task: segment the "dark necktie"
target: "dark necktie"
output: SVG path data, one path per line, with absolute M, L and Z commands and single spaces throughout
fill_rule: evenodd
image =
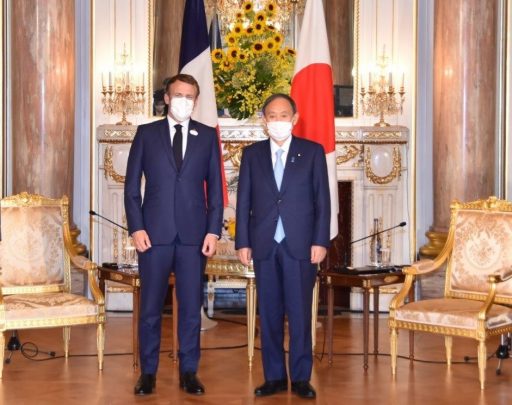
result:
M 182 146 L 183 144 L 182 125 L 178 124 L 174 126 L 174 127 L 176 131 L 174 137 L 172 146 L 175 160 L 178 171 L 180 170 L 182 164 L 183 158 Z

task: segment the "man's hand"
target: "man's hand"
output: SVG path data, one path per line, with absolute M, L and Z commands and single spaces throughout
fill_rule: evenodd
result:
M 144 230 L 138 230 L 140 231 L 136 231 L 131 235 L 135 246 L 136 250 L 142 253 L 151 248 L 151 243 L 148 235 L 146 231 Z
M 318 264 L 323 261 L 326 255 L 327 250 L 324 246 L 313 245 L 311 248 L 311 263 L 314 264 Z
M 239 259 L 243 265 L 248 266 L 249 266 L 252 258 L 252 249 L 250 248 L 242 248 L 237 251 Z
M 202 251 L 203 255 L 207 257 L 212 257 L 215 253 L 218 239 L 217 235 L 212 234 L 208 233 L 205 237 L 203 244 Z

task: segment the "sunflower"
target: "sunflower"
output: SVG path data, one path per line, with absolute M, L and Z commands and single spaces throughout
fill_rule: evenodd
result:
M 242 20 L 244 16 L 243 12 L 239 11 L 235 14 L 235 17 L 236 21 L 240 21 Z
M 247 61 L 248 57 L 248 54 L 246 52 L 240 51 L 238 55 L 238 59 L 240 62 L 244 62 Z
M 236 36 L 233 32 L 230 32 L 226 35 L 225 40 L 225 41 L 228 46 L 233 46 L 235 45 L 237 41 L 237 37 Z
M 238 60 L 239 55 L 240 51 L 238 48 L 228 48 L 227 53 L 228 60 L 234 63 Z
M 288 48 L 285 48 L 285 53 L 289 55 L 294 56 L 296 55 L 296 51 L 294 49 L 290 48 L 286 47 Z
M 272 31 L 276 31 L 276 30 L 275 26 L 274 26 L 270 24 L 268 24 L 267 27 L 268 30 Z
M 223 60 L 219 65 L 219 67 L 222 71 L 226 72 L 230 71 L 233 67 L 232 63 L 228 60 Z
M 213 63 L 217 63 L 217 64 L 221 62 L 224 56 L 224 54 L 222 50 L 220 49 L 214 49 L 211 54 Z
M 253 27 L 255 34 L 261 34 L 263 32 L 264 28 L 264 27 L 263 23 L 257 22 L 256 21 Z
M 245 1 L 242 7 L 242 9 L 246 15 L 247 14 L 250 13 L 253 9 L 253 5 L 252 1 L 248 0 L 246 1 Z
M 265 10 L 268 16 L 269 17 L 273 17 L 277 10 L 277 5 L 272 1 L 266 4 Z
M 246 28 L 245 33 L 249 36 L 253 35 L 254 33 L 254 28 L 251 26 L 250 26 Z
M 264 45 L 263 43 L 259 41 L 255 41 L 252 45 L 252 52 L 253 50 L 254 54 L 258 54 L 262 53 L 264 49 Z
M 280 49 L 278 48 L 274 50 L 274 54 L 278 57 L 279 57 L 283 55 L 283 51 Z
M 264 11 L 260 11 L 255 14 L 254 21 L 260 22 L 264 22 L 265 21 L 267 17 L 266 18 L 266 13 Z
M 279 46 L 280 45 L 283 43 L 283 35 L 280 33 L 276 33 L 273 37 L 274 42 Z
M 264 47 L 266 51 L 272 51 L 276 49 L 277 47 L 275 42 L 274 39 L 270 38 L 266 40 L 264 44 Z
M 242 34 L 244 30 L 242 22 L 237 22 L 233 27 L 231 31 L 235 36 L 240 37 Z

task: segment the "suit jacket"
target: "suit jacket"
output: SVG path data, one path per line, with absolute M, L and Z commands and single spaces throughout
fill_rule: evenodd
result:
M 201 245 L 207 232 L 220 235 L 223 215 L 223 197 L 219 147 L 216 129 L 190 119 L 187 145 L 181 169 L 178 173 L 172 150 L 168 120 L 161 120 L 139 126 L 131 147 L 128 160 L 124 192 L 125 208 L 130 235 L 137 230 L 146 230 L 152 244 L 171 244 L 178 234 L 181 243 L 189 245 Z M 145 179 L 144 198 L 141 193 L 141 180 L 143 174 Z
M 319 144 L 301 138 L 293 137 L 290 145 L 280 191 L 278 190 L 273 171 L 270 144 L 270 139 L 255 143 L 245 148 L 242 157 L 238 187 L 236 221 L 236 249 L 247 247 L 252 248 L 253 259 L 261 260 L 269 257 L 274 244 L 273 240 L 279 216 L 281 216 L 286 237 L 286 243 L 292 256 L 300 260 L 310 259 L 311 245 L 329 246 L 330 202 L 327 168 L 324 150 Z

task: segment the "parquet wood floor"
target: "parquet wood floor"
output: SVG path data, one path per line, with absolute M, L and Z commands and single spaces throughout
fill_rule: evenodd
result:
M 512 360 L 505 361 L 501 377 L 495 374 L 496 358 L 488 361 L 486 389 L 482 393 L 479 387 L 476 361 L 470 364 L 455 364 L 449 369 L 443 364 L 418 362 L 411 363 L 405 358 L 398 360 L 398 374 L 396 380 L 392 378 L 390 368 L 389 343 L 386 315 L 381 314 L 379 335 L 381 356 L 370 356 L 368 373 L 363 373 L 362 355 L 336 355 L 332 367 L 328 365 L 327 356 L 317 356 L 311 381 L 317 391 L 317 399 L 313 401 L 301 400 L 289 392 L 266 398 L 254 398 L 253 389 L 263 381 L 260 352 L 256 351 L 254 366 L 251 372 L 247 366 L 246 348 L 212 350 L 217 347 L 242 345 L 246 344 L 246 328 L 238 323 L 220 321 L 217 327 L 202 334 L 202 357 L 199 376 L 206 387 L 206 394 L 200 398 L 185 394 L 178 387 L 179 369 L 166 352 L 161 354 L 156 391 L 152 396 L 139 397 L 133 396 L 133 387 L 140 373 L 133 370 L 131 354 L 112 355 L 131 352 L 131 315 L 109 314 L 106 332 L 106 354 L 104 372 L 98 372 L 96 356 L 81 356 L 36 362 L 24 358 L 19 351 L 14 353 L 11 364 L 4 366 L 3 379 L 0 385 L 0 403 L 5 404 L 130 404 L 280 405 L 305 403 L 330 404 L 508 404 L 512 403 Z M 334 349 L 336 353 L 361 353 L 363 340 L 361 315 L 341 315 L 335 319 Z M 62 341 L 60 329 L 20 331 L 21 342 L 34 342 L 42 350 L 55 350 L 58 356 L 62 356 Z M 415 338 L 417 359 L 444 361 L 444 343 L 442 338 L 418 333 Z M 76 327 L 72 329 L 70 351 L 72 355 L 95 353 L 95 327 Z M 462 361 L 465 355 L 476 355 L 476 345 L 470 340 L 454 338 L 453 361 Z M 162 350 L 170 352 L 170 318 L 165 317 Z M 407 333 L 401 333 L 399 351 L 401 355 L 408 355 Z M 322 351 L 325 329 L 318 329 L 317 353 Z M 494 352 L 498 343 L 497 339 L 488 343 L 488 353 Z M 243 323 L 246 318 L 239 316 L 224 317 L 229 320 Z M 37 358 L 48 357 L 40 354 Z

